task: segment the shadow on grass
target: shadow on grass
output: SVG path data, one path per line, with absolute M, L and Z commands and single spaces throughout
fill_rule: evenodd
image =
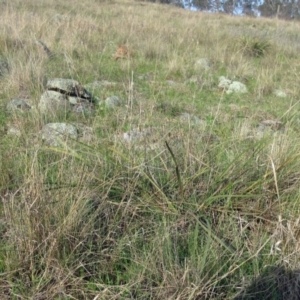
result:
M 251 285 L 244 290 L 237 296 L 233 300 L 250 300 L 254 299 L 261 300 L 296 300 L 300 299 L 300 270 L 293 271 L 287 270 L 281 266 L 271 266 L 266 269 L 257 279 L 253 281 Z

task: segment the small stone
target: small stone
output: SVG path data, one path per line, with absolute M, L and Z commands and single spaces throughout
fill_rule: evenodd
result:
M 72 110 L 76 113 L 79 114 L 84 114 L 91 115 L 94 109 L 94 105 L 86 101 L 83 101 L 74 106 Z
M 9 66 L 6 60 L 7 59 L 4 59 L 1 55 L 0 58 L 0 76 L 5 76 L 9 71 Z
M 233 81 L 229 86 L 227 92 L 226 90 L 226 94 L 238 93 L 239 94 L 247 93 L 248 91 L 246 87 L 243 83 L 237 81 Z
M 282 129 L 283 125 L 284 124 L 280 121 L 276 120 L 264 120 L 266 121 L 262 121 L 259 125 L 259 128 L 263 130 L 267 129 L 268 128 L 269 128 L 275 131 L 278 130 Z
M 56 147 L 60 147 L 62 145 L 62 141 L 67 141 L 65 140 L 71 139 L 76 140 L 78 136 L 78 132 L 76 127 L 70 124 L 62 123 L 48 123 L 43 127 L 41 131 L 42 135 L 42 138 L 48 145 Z
M 127 132 L 123 133 L 123 137 L 124 141 L 129 142 L 140 141 L 146 138 L 146 137 L 151 135 L 152 131 L 151 129 L 147 129 L 141 130 L 137 129 L 133 129 Z
M 287 95 L 284 91 L 276 89 L 274 92 L 275 96 L 282 98 L 286 98 L 287 96 Z
M 177 85 L 178 83 L 172 80 L 166 80 L 166 83 L 171 86 Z
M 41 112 L 46 114 L 47 113 L 56 113 L 69 111 L 71 107 L 71 105 L 68 100 L 66 95 L 60 93 L 56 91 L 47 91 L 42 94 L 38 106 Z
M 196 116 L 192 115 L 188 113 L 183 113 L 180 115 L 180 119 L 184 121 L 190 122 L 191 124 L 200 125 L 206 125 L 206 122 L 202 120 Z
M 210 70 L 210 61 L 206 58 L 201 58 L 197 60 L 194 65 L 194 70 L 198 72 L 201 71 L 206 71 Z
M 94 142 L 95 137 L 93 128 L 89 127 L 83 124 L 77 123 L 76 124 L 72 124 L 77 128 L 78 134 L 78 139 L 80 142 L 87 143 L 91 143 L 93 140 Z
M 232 81 L 223 76 L 220 76 L 219 79 L 219 83 L 218 87 L 224 89 L 228 89 L 229 87 L 232 82 Z
M 7 105 L 7 109 L 9 112 L 18 111 L 29 111 L 31 108 L 31 106 L 27 103 L 25 99 L 17 98 L 13 98 Z
M 116 107 L 121 105 L 122 102 L 121 101 L 119 98 L 120 97 L 114 96 L 113 96 L 106 98 L 105 103 L 105 104 L 108 108 L 112 109 Z
M 224 89 L 222 90 L 226 90 L 226 94 L 239 93 L 246 93 L 248 92 L 247 88 L 243 83 L 236 81 L 232 81 L 227 78 L 223 76 L 220 76 L 219 79 L 219 83 L 218 87 Z
M 19 137 L 21 136 L 21 131 L 18 129 L 14 127 L 10 127 L 7 131 L 7 135 Z
M 197 76 L 193 76 L 187 80 L 186 83 L 198 83 L 199 80 Z

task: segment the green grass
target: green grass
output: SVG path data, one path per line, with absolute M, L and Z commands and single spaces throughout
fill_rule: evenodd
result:
M 1 7 L 3 15 L 0 21 L 0 53 L 9 62 L 10 72 L 1 78 L 0 145 L 0 299 L 254 299 L 283 299 L 285 295 L 297 298 L 299 198 L 299 128 L 298 98 L 300 86 L 297 82 L 299 66 L 298 52 L 299 23 L 265 19 L 241 18 L 181 10 L 170 6 L 126 0 L 81 2 L 77 1 L 27 1 L 14 0 Z M 58 77 L 75 79 L 84 85 L 97 81 L 107 80 L 114 84 L 95 88 L 91 93 L 102 100 L 114 95 L 123 100 L 123 105 L 115 109 L 99 106 L 91 116 L 76 116 L 69 114 L 52 117 L 39 115 L 37 106 L 47 80 Z M 42 127 L 50 121 L 85 124 L 93 129 L 95 137 L 91 142 L 74 141 L 59 149 L 48 146 L 42 141 L 39 133 Z M 218 87 L 220 76 L 243 82 L 250 92 L 240 95 L 228 95 Z M 32 112 L 11 114 L 4 108 L 13 97 L 27 97 L 33 107 Z M 122 138 L 124 132 L 137 129 L 154 131 L 151 136 L 134 143 L 127 143 Z M 132 59 L 115 61 L 111 59 L 118 46 L 125 43 L 136 53 Z M 264 120 L 280 120 L 285 130 L 275 132 L 259 127 Z M 55 55 L 50 59 L 34 42 L 34 38 L 43 41 Z M 201 57 L 210 60 L 210 70 L 197 70 L 194 65 Z M 202 119 L 203 123 L 197 124 L 179 119 L 183 112 Z M 6 134 L 11 127 L 20 129 L 21 137 Z M 286 99 L 274 96 L 275 88 L 287 92 Z

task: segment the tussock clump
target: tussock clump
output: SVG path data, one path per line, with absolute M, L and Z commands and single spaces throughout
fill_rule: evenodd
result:
M 257 57 L 261 57 L 265 55 L 270 50 L 271 46 L 270 42 L 268 40 L 260 39 L 252 37 L 245 37 L 245 36 L 240 38 L 238 42 L 240 50 L 243 53 L 250 56 Z

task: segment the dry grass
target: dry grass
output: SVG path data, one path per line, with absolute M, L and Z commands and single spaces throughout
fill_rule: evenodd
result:
M 0 113 L 0 193 L 2 201 L 0 207 L 0 299 L 241 299 L 243 293 L 262 295 L 262 299 L 297 299 L 299 292 L 297 288 L 299 264 L 299 142 L 298 83 L 299 23 L 276 20 L 231 17 L 223 15 L 189 12 L 177 8 L 138 1 L 63 1 L 12 0 L 0 3 L 0 54 L 9 64 L 9 73 L 0 78 L 1 108 L 13 97 L 25 97 L 36 107 L 47 80 L 54 77 L 73 78 L 84 84 L 98 80 L 108 80 L 116 83 L 94 92 L 102 99 L 115 94 L 122 98 L 127 105 L 111 111 L 100 106 L 93 118 L 67 116 L 66 122 L 80 122 L 93 127 L 98 137 L 88 145 L 77 143 L 66 149 L 52 149 L 42 144 L 37 134 L 46 121 L 35 108 L 28 113 L 10 115 L 3 108 Z M 241 96 L 225 94 L 217 88 L 219 75 L 244 82 L 250 92 Z M 155 133 L 136 144 L 125 143 L 121 138 L 124 132 L 137 128 Z M 281 120 L 284 127 L 283 131 L 259 133 L 258 126 L 264 120 Z M 126 44 L 135 54 L 133 58 L 114 61 L 110 58 L 121 44 Z M 205 122 L 196 125 L 178 118 L 183 111 L 195 115 Z M 194 63 L 203 56 L 210 61 L 210 71 L 196 71 Z M 6 135 L 7 127 L 12 124 L 22 131 L 21 138 Z M 274 89 L 282 89 L 289 95 L 285 99 L 274 96 Z M 37 40 L 45 44 L 52 54 L 47 52 Z M 265 291 L 268 282 L 272 282 L 272 290 Z M 270 270 L 265 266 L 277 266 Z

